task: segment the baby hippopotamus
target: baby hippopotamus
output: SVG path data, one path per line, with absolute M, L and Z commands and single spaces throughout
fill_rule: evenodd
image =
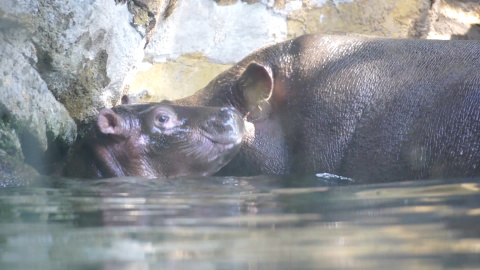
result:
M 64 169 L 64 175 L 72 177 L 97 178 L 123 176 L 140 176 L 150 178 L 169 178 L 187 175 L 192 176 L 212 175 L 232 159 L 239 149 L 243 136 L 244 128 L 242 116 L 232 107 L 199 107 L 177 106 L 167 100 L 159 103 L 122 105 L 100 111 L 96 122 L 87 136 L 77 144 L 71 160 Z

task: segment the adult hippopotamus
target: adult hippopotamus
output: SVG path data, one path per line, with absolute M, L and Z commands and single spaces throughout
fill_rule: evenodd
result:
M 104 109 L 99 112 L 98 118 L 91 126 L 90 132 L 81 140 L 76 143 L 71 159 L 65 167 L 63 175 L 73 177 L 99 178 L 121 176 L 141 176 L 149 178 L 167 178 L 188 175 L 201 176 L 214 174 L 233 157 L 239 149 L 243 136 L 244 127 L 242 116 L 232 107 L 187 107 L 177 106 L 167 101 L 157 103 L 128 105 L 122 105 L 109 109 Z
M 223 175 L 293 174 L 310 174 L 324 172 L 350 177 L 359 182 L 374 182 L 415 179 L 480 176 L 480 41 L 448 41 L 376 38 L 350 35 L 306 35 L 298 38 L 261 49 L 248 56 L 230 69 L 217 76 L 204 88 L 189 97 L 174 101 L 179 106 L 233 106 L 243 115 L 245 123 L 245 134 L 240 151 L 231 162 L 219 172 Z
M 480 176 L 480 41 L 447 41 L 390 39 L 345 35 L 307 35 L 256 51 L 211 81 L 208 85 L 190 97 L 170 102 L 129 105 L 123 105 L 101 111 L 92 131 L 78 146 L 67 169 L 67 176 L 108 177 L 116 176 L 173 177 L 185 175 L 212 175 L 221 168 L 219 175 L 298 174 L 331 173 L 353 178 L 358 182 L 374 182 L 445 177 Z

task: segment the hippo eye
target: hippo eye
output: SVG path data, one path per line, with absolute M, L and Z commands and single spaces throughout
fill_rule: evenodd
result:
M 157 119 L 158 122 L 160 123 L 164 123 L 168 122 L 169 118 L 169 117 L 164 115 L 160 115 Z
M 168 107 L 162 106 L 160 106 L 153 111 L 150 119 L 152 126 L 160 129 L 159 131 L 173 128 L 177 125 L 177 121 L 176 114 L 173 110 Z

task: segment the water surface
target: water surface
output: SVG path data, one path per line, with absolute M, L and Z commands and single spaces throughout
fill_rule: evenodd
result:
M 480 179 L 436 180 L 370 185 L 352 185 L 347 180 L 316 177 L 274 177 L 261 176 L 246 178 L 231 177 L 191 178 L 171 180 L 150 180 L 135 178 L 121 178 L 91 181 L 71 179 L 41 178 L 32 186 L 0 189 L 0 269 L 237 269 L 480 269 Z

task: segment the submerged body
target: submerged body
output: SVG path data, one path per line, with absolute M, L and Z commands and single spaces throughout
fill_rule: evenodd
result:
M 242 113 L 245 123 L 245 135 L 240 151 L 229 164 L 219 172 L 224 175 L 292 174 L 332 173 L 352 178 L 358 182 L 376 182 L 415 179 L 480 176 L 480 41 L 442 41 L 374 38 L 344 35 L 330 36 L 307 35 L 263 49 L 252 54 L 211 81 L 207 86 L 191 96 L 174 102 L 179 105 L 198 106 L 233 106 Z

